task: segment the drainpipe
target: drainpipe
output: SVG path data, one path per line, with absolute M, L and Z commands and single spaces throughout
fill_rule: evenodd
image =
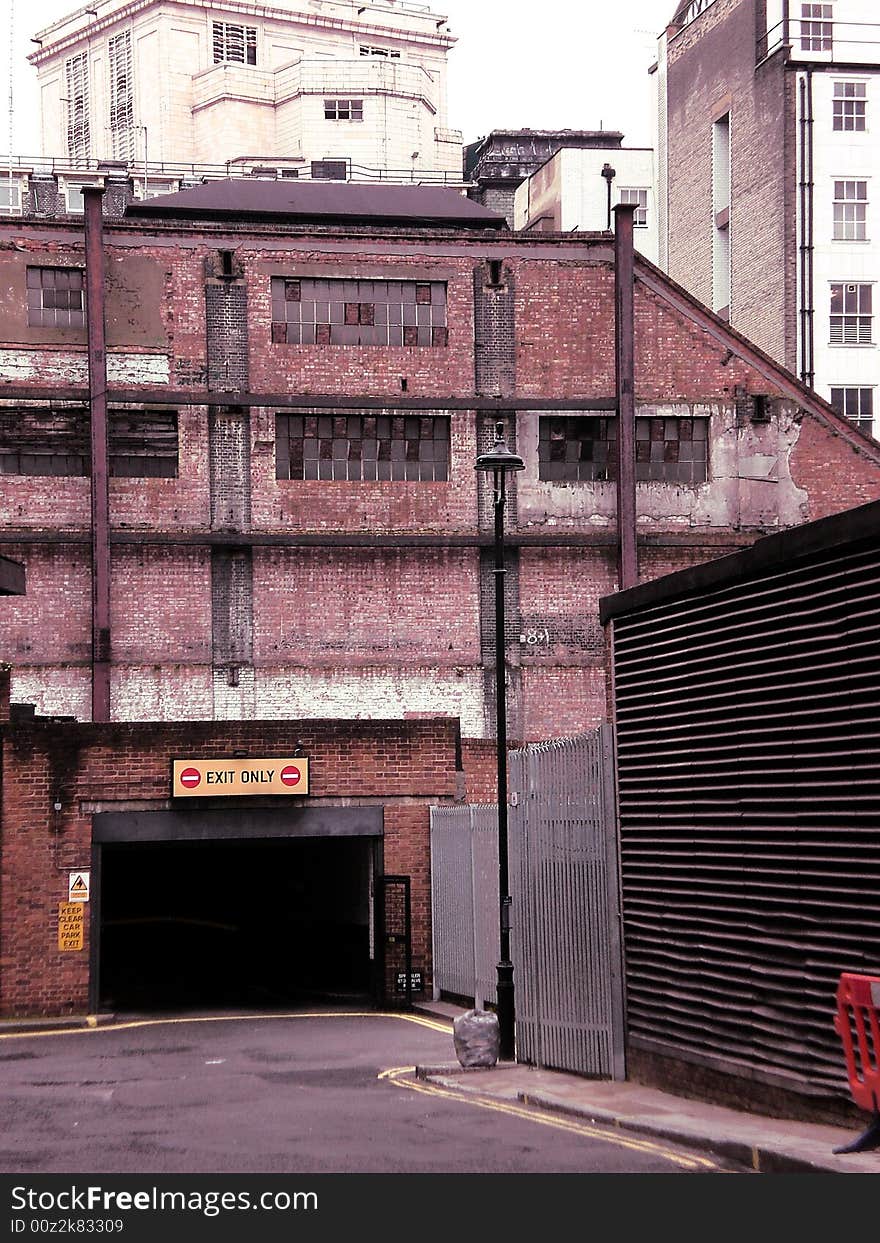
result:
M 638 564 L 636 530 L 635 433 L 634 364 L 634 222 L 635 204 L 617 204 L 614 209 L 615 221 L 615 309 L 616 395 L 618 422 L 617 446 L 618 452 L 617 507 L 618 529 L 618 589 L 623 590 L 638 584 Z
M 800 227 L 800 330 L 801 342 L 800 379 L 811 388 L 814 382 L 814 301 L 813 238 L 814 222 L 812 70 L 806 69 L 806 76 L 799 80 L 800 112 L 799 124 L 800 148 L 799 205 Z
M 610 164 L 606 162 L 601 171 L 601 176 L 606 180 L 607 188 L 607 218 L 606 229 L 610 231 L 612 220 L 612 184 L 613 180 L 616 175 L 616 171 Z
M 92 618 L 92 721 L 105 722 L 110 721 L 110 558 L 109 535 L 109 470 L 105 320 L 105 283 L 102 210 L 103 187 L 83 187 L 85 229 L 87 325 L 91 446 Z

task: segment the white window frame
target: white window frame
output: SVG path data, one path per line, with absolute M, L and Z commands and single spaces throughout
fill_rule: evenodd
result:
M 0 167 L 0 199 L 9 201 L 0 201 L 0 216 L 18 216 L 23 214 L 23 199 L 27 184 L 24 178 L 14 175 L 10 178 L 8 170 L 4 173 Z
M 830 283 L 830 322 L 829 343 L 833 346 L 873 346 L 873 282 L 847 282 L 835 281 Z M 843 301 L 842 310 L 834 311 L 835 290 L 840 290 Z M 865 310 L 863 306 L 864 291 L 868 291 L 866 300 L 869 309 Z
M 634 215 L 634 227 L 648 228 L 648 189 L 640 187 L 621 187 L 619 203 L 624 204 L 634 204 L 636 208 Z
M 832 111 L 832 131 L 839 133 L 867 133 L 867 82 L 848 79 L 835 79 L 833 86 Z M 861 125 L 854 124 L 846 125 L 847 120 L 854 122 L 860 118 Z M 852 106 L 849 116 L 845 108 L 848 104 Z M 857 105 L 861 105 L 861 111 L 857 110 Z M 839 119 L 841 124 L 837 124 Z
M 802 2 L 800 18 L 800 51 L 805 52 L 831 53 L 833 49 L 833 4 L 825 2 Z
M 212 60 L 214 64 L 238 64 L 248 67 L 256 67 L 259 61 L 258 32 L 256 27 L 245 26 L 240 23 L 212 20 L 211 33 Z
M 829 401 L 841 415 L 860 429 L 873 435 L 874 399 L 874 385 L 862 385 L 842 384 L 829 386 Z M 870 408 L 867 414 L 863 412 L 862 405 L 865 395 L 869 399 L 868 403 Z M 855 411 L 847 412 L 847 406 L 855 404 Z M 835 402 L 835 393 L 841 394 L 839 401 Z
M 364 120 L 363 109 L 364 103 L 363 98 L 335 98 L 324 98 L 324 119 L 335 122 L 339 121 L 360 123 Z
M 832 241 L 867 241 L 867 217 L 868 199 L 867 192 L 868 178 L 834 178 Z

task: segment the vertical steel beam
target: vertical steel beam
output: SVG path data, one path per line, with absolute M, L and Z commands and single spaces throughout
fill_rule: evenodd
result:
M 614 209 L 615 219 L 615 322 L 618 473 L 617 488 L 618 552 L 618 584 L 620 591 L 638 584 L 638 565 L 636 523 L 634 352 L 634 204 L 617 204 Z
M 105 308 L 105 275 L 102 210 L 103 187 L 83 187 L 85 233 L 87 321 L 91 448 L 92 619 L 92 721 L 103 722 L 110 721 L 110 552 L 109 529 L 109 469 Z

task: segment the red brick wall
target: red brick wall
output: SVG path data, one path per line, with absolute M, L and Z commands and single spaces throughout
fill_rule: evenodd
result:
M 82 808 L 100 801 L 105 812 L 124 801 L 168 798 L 171 757 L 184 754 L 208 758 L 228 756 L 231 751 L 283 753 L 298 739 L 310 758 L 310 793 L 306 805 L 318 805 L 325 798 L 386 799 L 384 855 L 386 872 L 410 875 L 412 885 L 414 966 L 430 975 L 430 913 L 429 804 L 455 795 L 456 723 L 447 719 L 405 722 L 192 723 L 187 725 L 112 725 L 10 724 L 3 727 L 2 821 L 4 842 L 0 867 L 0 1014 L 85 1012 L 88 1005 L 88 937 L 82 952 L 60 952 L 57 948 L 58 903 L 67 900 L 67 870 L 91 866 L 91 815 Z M 60 813 L 52 809 L 56 800 L 63 804 Z

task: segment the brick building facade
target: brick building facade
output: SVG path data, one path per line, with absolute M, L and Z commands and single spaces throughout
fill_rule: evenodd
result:
M 491 498 L 474 463 L 499 421 L 526 464 L 508 495 L 508 711 L 511 742 L 582 732 L 605 718 L 605 655 L 597 601 L 618 586 L 616 414 L 622 395 L 635 398 L 634 534 L 642 581 L 747 546 L 758 536 L 880 497 L 880 447 L 638 255 L 631 290 L 614 291 L 628 234 L 518 236 L 485 210 L 448 191 L 365 191 L 341 184 L 327 198 L 253 204 L 226 194 L 153 200 L 122 219 L 101 218 L 100 195 L 87 193 L 85 222 L 26 218 L 0 222 L 0 553 L 26 565 L 27 596 L 4 599 L 1 658 L 12 666 L 12 699 L 69 722 L 14 722 L 6 729 L 0 1009 L 63 1009 L 85 1004 L 86 975 L 66 959 L 29 979 L 28 957 L 49 951 L 60 869 L 85 866 L 90 816 L 168 812 L 167 762 L 176 747 L 276 755 L 301 738 L 315 761 L 315 795 L 325 747 L 348 749 L 353 766 L 320 789 L 347 806 L 353 781 L 374 800 L 417 799 L 401 815 L 416 836 L 387 851 L 384 867 L 412 877 L 416 966 L 430 972 L 425 803 L 448 797 L 490 798 L 495 673 Z M 616 305 L 631 302 L 633 373 L 616 364 Z M 357 751 L 366 737 L 387 750 L 388 766 L 367 781 Z M 52 819 L 52 765 L 69 772 L 60 827 Z M 139 772 L 136 788 L 107 790 L 119 754 Z M 35 904 L 32 944 L 16 926 L 18 896 Z M 460 756 L 442 724 L 421 718 L 458 718 Z M 38 879 L 47 852 L 58 851 L 52 885 Z M 423 748 L 446 756 L 435 774 Z M 395 785 L 400 764 L 414 781 Z

